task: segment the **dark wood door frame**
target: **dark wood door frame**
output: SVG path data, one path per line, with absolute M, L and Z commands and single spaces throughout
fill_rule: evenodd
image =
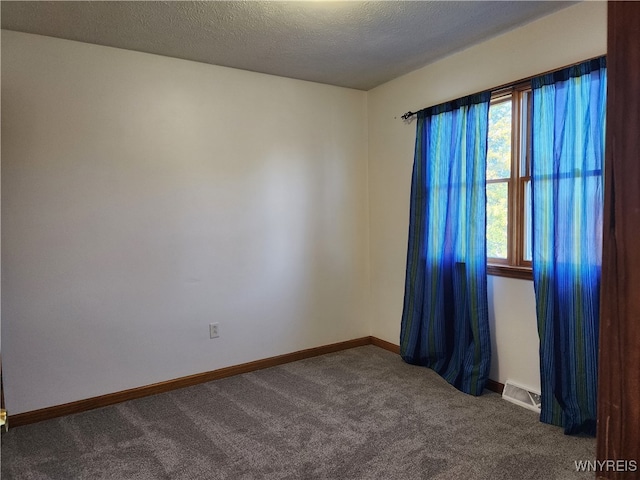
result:
M 608 3 L 608 45 L 607 58 L 608 84 L 603 253 L 600 330 L 597 446 L 597 459 L 602 463 L 596 478 L 611 479 L 640 479 L 640 2 L 617 1 Z

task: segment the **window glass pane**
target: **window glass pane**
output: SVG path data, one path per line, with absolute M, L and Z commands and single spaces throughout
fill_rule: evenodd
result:
M 492 179 L 509 178 L 511 169 L 512 107 L 511 99 L 497 103 L 491 105 L 489 111 L 488 145 L 487 160 L 487 179 Z
M 531 190 L 531 181 L 525 181 L 524 202 L 524 240 L 523 259 L 526 261 L 532 261 L 532 213 Z
M 508 232 L 508 183 L 504 182 L 487 184 L 487 257 L 492 258 L 498 258 L 507 259 Z

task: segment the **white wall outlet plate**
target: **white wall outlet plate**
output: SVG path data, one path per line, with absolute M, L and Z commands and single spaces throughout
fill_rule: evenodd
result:
M 219 336 L 219 323 L 212 323 L 209 325 L 210 333 L 210 337 L 211 339 L 220 337 Z

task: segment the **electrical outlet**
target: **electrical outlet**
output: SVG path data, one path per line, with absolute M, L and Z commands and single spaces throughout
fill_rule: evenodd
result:
M 213 323 L 209 325 L 210 331 L 210 337 L 211 339 L 220 337 L 219 336 L 219 323 Z

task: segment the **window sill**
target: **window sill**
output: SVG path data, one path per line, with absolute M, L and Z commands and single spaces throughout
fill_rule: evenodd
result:
M 518 267 L 506 265 L 492 264 L 487 264 L 487 275 L 498 276 L 528 280 L 533 280 L 533 274 L 531 268 L 523 267 Z

